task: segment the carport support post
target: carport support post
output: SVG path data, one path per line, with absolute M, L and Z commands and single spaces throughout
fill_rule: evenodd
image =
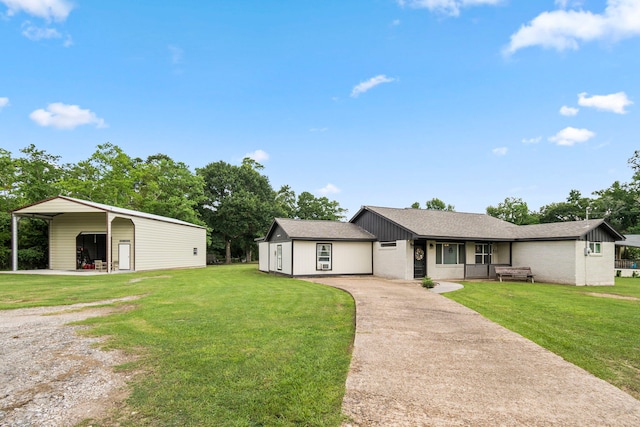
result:
M 18 271 L 18 225 L 19 217 L 12 212 L 12 271 Z
M 112 269 L 111 268 L 112 261 L 111 246 L 111 216 L 108 211 L 106 214 L 106 257 L 107 269 L 107 273 L 110 273 Z

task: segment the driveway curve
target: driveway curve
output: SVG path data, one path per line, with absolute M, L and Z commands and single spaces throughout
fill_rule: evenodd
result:
M 343 411 L 352 420 L 345 426 L 640 426 L 640 402 L 624 392 L 532 342 L 486 319 L 474 311 L 435 293 L 428 292 L 416 282 L 395 281 L 372 277 L 350 277 L 313 278 L 308 280 L 346 290 L 353 296 L 356 304 L 356 333 L 352 360 L 346 384 Z

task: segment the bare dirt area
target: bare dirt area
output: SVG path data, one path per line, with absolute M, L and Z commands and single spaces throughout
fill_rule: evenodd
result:
M 137 296 L 104 301 L 64 306 L 32 308 L 0 311 L 0 403 L 0 426 L 35 426 L 52 427 L 74 425 L 86 419 L 98 419 L 105 415 L 109 409 L 126 398 L 128 394 L 126 383 L 129 378 L 128 374 L 114 372 L 113 367 L 128 360 L 122 352 L 101 350 L 96 346 L 102 339 L 81 336 L 76 333 L 82 326 L 69 326 L 68 323 L 128 309 L 122 306 L 94 307 L 115 302 L 134 300 Z
M 351 277 L 314 278 L 309 280 L 347 290 L 356 300 L 356 334 L 352 359 L 343 402 L 343 411 L 351 420 L 346 426 L 640 426 L 640 402 L 624 392 L 532 342 L 488 320 L 477 313 L 438 294 L 426 291 L 417 282 L 393 281 L 368 277 Z

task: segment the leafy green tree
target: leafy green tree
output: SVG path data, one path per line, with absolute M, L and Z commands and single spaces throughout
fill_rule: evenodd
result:
M 538 222 L 537 216 L 529 211 L 528 205 L 521 198 L 507 197 L 503 202 L 499 203 L 496 207 L 490 206 L 486 208 L 486 213 L 491 216 L 519 225 L 534 224 Z
M 598 217 L 602 217 L 602 213 L 598 209 L 593 209 L 595 205 L 592 199 L 582 196 L 579 190 L 571 190 L 566 202 L 558 202 L 543 206 L 540 210 L 540 223 L 562 222 L 584 220 L 589 210 L 589 216 L 593 218 Z
M 340 220 L 344 219 L 346 210 L 340 207 L 338 202 L 330 200 L 326 197 L 316 197 L 309 192 L 306 191 L 299 194 L 297 201 L 296 218 L 308 220 Z
M 201 205 L 200 210 L 203 219 L 209 227 L 214 235 L 222 237 L 225 243 L 225 257 L 226 263 L 231 263 L 231 255 L 232 243 L 236 242 L 244 246 L 247 260 L 251 260 L 251 250 L 254 246 L 253 239 L 264 233 L 279 210 L 279 206 L 276 202 L 276 194 L 272 188 L 267 177 L 259 173 L 264 167 L 250 158 L 245 158 L 241 166 L 235 166 L 222 161 L 211 163 L 202 168 L 197 169 L 197 173 L 204 179 L 204 199 Z
M 20 150 L 23 156 L 15 158 L 6 150 L 0 150 L 0 174 L 2 191 L 0 195 L 0 268 L 9 269 L 11 262 L 11 211 L 25 205 L 58 195 L 56 185 L 63 171 L 59 164 L 59 157 L 38 149 L 32 144 Z M 33 218 L 22 218 L 19 222 L 18 260 L 21 267 L 29 269 L 38 268 L 46 268 L 47 264 L 48 244 L 47 223 L 42 220 Z
M 141 159 L 133 159 L 129 156 L 119 147 L 110 143 L 97 145 L 97 149 L 87 160 L 81 161 L 74 165 L 68 165 L 65 177 L 61 181 L 59 185 L 62 192 L 69 196 L 124 208 L 133 208 L 133 200 L 135 196 L 135 184 L 141 181 L 141 171 L 136 167 L 141 163 Z
M 418 202 L 414 202 L 411 206 L 411 208 L 416 209 L 420 209 L 420 203 Z
M 445 202 L 438 198 L 431 198 L 433 199 L 427 201 L 426 204 L 426 209 L 431 210 L 432 210 L 456 211 L 454 206 L 449 204 L 449 205 L 445 204 Z
M 297 209 L 296 195 L 289 185 L 283 185 L 278 191 L 276 195 L 276 202 L 279 208 L 278 216 L 288 218 L 295 218 Z
M 204 224 L 199 215 L 198 207 L 204 199 L 204 181 L 202 177 L 190 171 L 187 165 L 181 162 L 176 162 L 165 154 L 157 154 L 148 157 L 145 162 L 135 162 L 135 175 L 137 180 L 134 184 L 131 207 L 136 210 L 170 217 L 197 224 Z

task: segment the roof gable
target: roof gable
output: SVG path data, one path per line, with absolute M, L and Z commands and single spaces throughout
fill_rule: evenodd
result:
M 375 234 L 379 231 L 363 225 L 361 220 L 371 213 L 408 233 L 398 239 L 403 239 L 409 236 L 413 239 L 417 238 L 502 241 L 551 240 L 579 240 L 598 229 L 616 241 L 624 238 L 603 219 L 592 220 L 528 225 L 519 226 L 484 214 L 466 213 L 408 208 L 403 209 L 395 208 L 365 206 L 349 221 L 359 224 Z
M 326 220 L 306 220 L 283 218 L 276 218 L 273 222 L 265 237 L 266 241 L 281 240 L 286 236 L 275 235 L 276 231 L 282 230 L 290 240 L 341 240 L 364 241 L 372 241 L 376 240 L 375 236 L 361 228 L 355 224 L 343 222 Z
M 173 218 L 122 208 L 70 197 L 66 196 L 56 196 L 15 210 L 12 212 L 18 215 L 27 215 L 31 214 L 35 215 L 52 217 L 63 213 L 78 212 L 86 213 L 87 212 L 109 212 L 129 216 L 149 219 L 195 227 L 206 228 L 202 226 Z

